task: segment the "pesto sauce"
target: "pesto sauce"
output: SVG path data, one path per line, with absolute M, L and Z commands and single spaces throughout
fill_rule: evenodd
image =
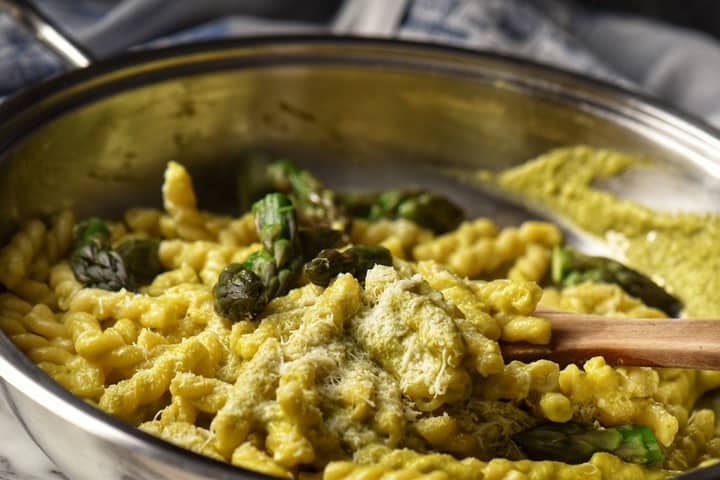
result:
M 720 216 L 712 214 L 658 212 L 637 203 L 619 198 L 591 186 L 595 179 L 617 175 L 627 169 L 644 163 L 642 159 L 617 152 L 580 146 L 554 150 L 496 176 L 495 180 L 501 187 L 543 204 L 574 222 L 583 230 L 611 241 L 630 266 L 650 276 L 683 301 L 685 306 L 684 315 L 690 317 L 720 317 Z

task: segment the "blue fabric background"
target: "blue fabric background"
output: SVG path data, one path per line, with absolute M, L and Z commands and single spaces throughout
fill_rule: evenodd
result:
M 352 3 L 357 15 L 367 17 L 363 34 L 377 34 L 491 50 L 528 58 L 590 75 L 653 95 L 665 102 L 720 125 L 720 83 L 716 79 L 720 66 L 720 46 L 712 37 L 641 18 L 588 11 L 561 0 L 345 0 L 345 7 Z M 66 68 L 6 15 L 0 13 L 0 98 Z M 204 18 L 196 24 L 170 35 L 144 33 L 149 40 L 141 42 L 141 48 L 196 40 L 258 34 L 335 31 L 331 22 L 325 25 L 235 15 L 208 21 Z M 86 37 L 102 43 L 103 37 L 92 30 L 122 9 L 129 22 L 149 28 L 143 3 L 158 0 L 125 0 L 121 2 L 104 0 L 35 0 L 36 4 L 81 40 Z M 373 30 L 372 18 L 383 18 L 371 9 L 388 9 L 389 2 L 399 5 L 404 14 L 392 20 L 390 31 Z M 173 0 L 162 13 L 172 21 L 181 1 L 198 9 L 196 0 Z M 92 45 L 101 50 L 117 42 L 119 31 L 115 35 L 115 42 L 107 35 L 108 45 Z

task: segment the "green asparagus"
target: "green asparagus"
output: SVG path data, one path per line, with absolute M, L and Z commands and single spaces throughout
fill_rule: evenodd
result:
M 334 277 L 341 273 L 350 273 L 360 281 L 364 281 L 367 271 L 377 264 L 384 265 L 392 265 L 392 256 L 389 250 L 381 246 L 372 246 L 358 245 L 341 252 L 335 249 L 327 249 L 320 252 L 317 257 L 304 265 L 304 272 L 312 283 L 326 287 Z
M 297 215 L 301 224 L 310 227 L 324 227 L 334 229 L 343 232 L 347 232 L 350 226 L 350 218 L 335 192 L 327 188 L 313 175 L 309 171 L 301 169 L 288 161 L 284 160 L 275 162 L 268 167 L 268 175 L 274 187 L 278 190 L 293 196 L 297 209 Z
M 116 250 L 122 259 L 128 274 L 132 279 L 136 286 L 149 284 L 158 274 L 162 273 L 165 269 L 160 260 L 158 252 L 160 240 L 155 238 L 139 238 L 125 241 L 118 246 Z
M 574 285 L 584 282 L 599 282 L 616 284 L 629 294 L 643 301 L 646 305 L 660 309 L 670 316 L 677 316 L 682 308 L 682 303 L 646 276 L 611 259 L 584 255 L 569 246 L 555 247 L 553 252 L 551 272 L 552 280 L 555 285 L 565 287 Z
M 300 274 L 303 262 L 303 252 L 299 242 L 295 209 L 289 197 L 282 193 L 272 193 L 267 195 L 253 205 L 258 235 L 264 248 L 252 254 L 241 264 L 230 264 L 222 272 L 217 283 L 213 288 L 216 312 L 234 321 L 245 320 L 260 312 L 271 299 L 286 294 Z
M 100 246 L 105 247 L 109 246 L 111 237 L 109 229 L 104 221 L 96 217 L 92 217 L 74 226 L 73 233 L 74 243 L 76 247 L 87 245 L 91 243 L 95 243 Z
M 217 313 L 233 321 L 249 320 L 253 315 L 262 311 L 268 301 L 266 289 L 260 277 L 252 271 L 247 269 L 243 264 L 231 263 L 221 272 L 217 283 L 212 290 L 215 300 L 215 309 Z
M 71 255 L 70 262 L 76 279 L 88 287 L 113 291 L 117 291 L 123 288 L 134 291 L 135 286 L 125 267 L 123 260 L 118 253 L 110 249 L 104 248 L 96 243 L 90 242 L 75 249 Z
M 455 229 L 464 220 L 464 213 L 462 209 L 443 196 L 426 190 L 418 189 L 397 189 L 384 192 L 365 194 L 343 194 L 341 197 L 347 209 L 353 216 L 367 218 L 373 222 L 383 218 L 402 218 L 410 220 L 437 233 L 445 233 Z
M 371 209 L 369 215 L 369 220 L 376 220 L 384 217 L 395 218 L 402 218 L 410 220 L 437 233 L 445 233 L 455 229 L 463 221 L 464 213 L 459 207 L 443 196 L 423 190 L 390 190 L 379 195 L 378 199 Z
M 601 429 L 587 428 L 575 423 L 551 423 L 541 425 L 519 433 L 512 437 L 514 442 L 520 446 L 531 460 L 554 460 L 574 464 L 585 462 L 596 452 L 608 452 L 616 455 L 626 461 L 641 464 L 656 464 L 662 462 L 664 458 L 663 454 L 651 429 L 642 425 L 630 425 Z
M 295 253 L 297 245 L 296 237 L 297 229 L 294 206 L 287 195 L 280 193 L 272 193 L 267 195 L 253 205 L 253 212 L 255 216 L 256 229 L 266 251 L 271 252 L 278 267 L 285 265 Z
M 70 263 L 76 279 L 88 287 L 114 291 L 122 289 L 135 290 L 135 284 L 132 278 L 128 273 L 122 258 L 118 253 L 110 248 L 110 232 L 105 222 L 97 218 L 91 218 L 78 224 L 74 229 L 74 242 L 75 248 L 71 254 Z

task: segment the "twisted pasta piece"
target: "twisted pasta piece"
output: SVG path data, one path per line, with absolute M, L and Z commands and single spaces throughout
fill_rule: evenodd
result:
M 124 290 L 113 292 L 91 288 L 83 288 L 75 293 L 70 301 L 69 311 L 90 313 L 98 319 L 117 318 L 127 318 L 136 321 L 144 327 L 166 330 L 177 325 L 180 315 L 185 312 L 178 311 L 178 302 L 167 301 L 162 297 L 153 297 L 143 294 L 137 294 Z
M 701 409 L 693 413 L 684 429 L 679 433 L 670 449 L 664 465 L 666 468 L 674 470 L 686 470 L 697 464 L 699 459 L 703 456 L 714 435 L 715 425 L 715 415 L 712 409 Z
M 448 266 L 450 270 L 461 276 L 475 278 L 507 268 L 507 264 L 524 255 L 529 245 L 537 244 L 549 249 L 563 241 L 558 228 L 551 224 L 542 222 L 525 222 L 518 228 L 506 228 L 500 231 L 492 221 L 482 218 L 471 222 L 465 222 L 456 230 L 419 245 L 412 251 L 416 260 L 434 260 Z
M 526 250 L 515 262 L 508 272 L 508 278 L 515 281 L 529 281 L 540 282 L 549 270 L 551 257 L 551 250 L 538 244 L 532 243 L 527 246 Z
M 518 401 L 523 400 L 530 403 L 535 409 L 537 414 L 552 421 L 565 422 L 571 419 L 574 413 L 574 409 L 570 399 L 561 390 L 559 382 L 559 368 L 557 364 L 546 360 L 541 360 L 525 364 L 525 363 L 514 361 L 506 365 L 502 373 L 490 376 L 477 383 L 474 387 L 477 396 L 487 400 L 496 400 L 501 399 Z
M 458 248 L 470 246 L 484 239 L 497 237 L 498 231 L 498 227 L 490 220 L 486 218 L 482 218 L 469 222 L 463 222 L 456 230 L 421 243 L 413 249 L 415 259 L 422 260 L 427 260 L 432 259 L 442 263 L 448 259 Z
M 511 442 L 512 436 L 537 424 L 538 420 L 529 413 L 510 402 L 487 401 L 471 398 L 466 405 L 460 406 L 454 405 L 437 412 L 432 412 L 414 422 L 414 429 L 434 450 L 453 454 L 459 457 L 492 458 L 497 457 L 518 458 L 519 454 Z
M 217 413 L 225 404 L 232 388 L 232 385 L 214 378 L 209 378 L 197 375 L 190 372 L 179 372 L 173 379 L 170 385 L 170 392 L 173 396 L 181 397 L 191 404 L 194 408 L 207 413 Z
M 161 242 L 159 249 L 159 257 L 165 267 L 171 269 L 179 269 L 186 265 L 193 269 L 205 285 L 212 286 L 217 282 L 219 274 L 228 263 L 244 261 L 249 255 L 262 247 L 258 243 L 240 247 L 224 245 L 213 242 L 188 242 L 181 240 L 175 239 Z
M 76 395 L 88 399 L 97 399 L 104 389 L 104 376 L 101 369 L 75 354 L 73 345 L 66 328 L 49 308 L 42 304 L 32 306 L 10 294 L 1 294 L 0 299 L 0 326 L 9 336 L 11 341 L 24 352 L 43 370 L 59 383 Z
M 11 291 L 21 298 L 33 304 L 44 304 L 54 309 L 57 305 L 57 300 L 55 294 L 46 283 L 28 278 L 23 278 L 11 288 Z
M 32 306 L 11 294 L 1 294 L 0 299 L 0 324 L 16 345 L 30 355 L 39 358 L 46 356 L 56 358 L 67 359 L 67 354 L 72 355 L 74 351 L 67 330 L 64 325 L 55 318 L 55 314 L 45 304 L 39 304 Z
M 582 371 L 577 365 L 569 365 L 561 371 L 558 379 L 560 392 L 569 398 L 574 406 L 582 406 L 574 414 L 585 422 L 596 419 L 604 425 L 611 426 L 625 424 L 641 424 L 649 426 L 654 432 L 659 442 L 666 446 L 671 444 L 679 429 L 679 421 L 663 403 L 657 401 L 653 398 L 658 385 L 657 372 L 647 368 L 643 370 L 655 378 L 654 388 L 640 390 L 635 387 L 636 382 L 627 376 L 622 369 L 615 369 L 606 364 L 602 357 L 595 357 L 584 363 Z
M 663 318 L 667 315 L 660 310 L 647 306 L 637 299 L 629 295 L 618 285 L 587 282 L 560 290 L 550 288 L 546 289 L 540 302 L 543 306 L 581 313 L 635 317 L 642 318 Z
M 211 424 L 210 429 L 215 435 L 215 446 L 225 457 L 229 457 L 236 448 L 246 441 L 259 414 L 255 409 L 262 409 L 264 404 L 273 399 L 278 382 L 280 365 L 282 361 L 282 353 L 277 339 L 268 339 L 261 347 L 251 360 L 242 365 L 240 374 L 223 407 L 218 411 Z
M 390 220 L 384 219 L 372 223 L 362 219 L 355 219 L 352 224 L 351 238 L 351 242 L 356 244 L 377 245 L 381 244 L 402 247 L 396 252 L 401 254 L 401 259 L 417 245 L 430 241 L 434 237 L 432 232 L 419 226 L 413 222 L 405 219 Z
M 221 358 L 222 349 L 215 335 L 204 332 L 169 348 L 155 358 L 150 367 L 138 371 L 131 377 L 108 387 L 99 400 L 99 407 L 105 411 L 123 418 L 129 417 L 140 407 L 158 400 L 167 390 L 175 374 L 179 372 L 190 371 L 209 376 L 213 375 Z
M 69 312 L 64 315 L 64 321 L 73 339 L 74 347 L 78 354 L 89 359 L 100 357 L 131 343 L 137 338 L 137 330 L 132 321 L 127 319 L 118 321 L 115 326 L 103 330 L 97 318 L 90 314 L 83 312 Z M 127 355 L 133 355 L 133 361 L 123 362 L 123 366 L 129 366 L 136 363 L 143 358 L 142 352 L 134 353 L 130 350 L 124 348 L 123 353 Z M 134 349 L 141 350 L 136 345 Z
M 250 213 L 246 213 L 238 219 L 234 219 L 223 229 L 218 234 L 218 240 L 222 245 L 235 246 L 246 246 L 259 241 L 256 230 L 254 214 Z
M 509 342 L 525 341 L 536 344 L 546 344 L 550 341 L 551 333 L 551 322 L 545 318 L 535 317 L 530 315 L 535 309 L 542 295 L 542 291 L 534 282 L 515 282 L 511 280 L 500 279 L 490 282 L 475 282 L 471 283 L 472 288 L 496 319 L 500 322 L 502 330 L 502 339 Z
M 52 267 L 50 274 L 50 285 L 55 295 L 59 308 L 63 311 L 67 311 L 73 298 L 79 291 L 83 289 L 83 285 L 77 280 L 68 262 L 62 262 Z
M 23 333 L 28 332 L 23 323 L 23 317 L 31 311 L 32 305 L 12 294 L 4 293 L 0 295 L 0 328 L 8 335 Z
M 169 289 L 184 284 L 195 284 L 199 282 L 198 274 L 188 264 L 183 264 L 179 268 L 167 271 L 160 274 L 155 277 L 150 285 L 141 288 L 141 292 L 153 296 L 160 296 Z
M 70 358 L 63 358 L 61 362 L 56 359 L 51 357 L 37 360 L 38 366 L 60 384 L 76 395 L 82 398 L 95 401 L 101 396 L 105 388 L 104 386 L 105 378 L 101 368 L 98 367 L 80 356 L 75 355 Z
M 208 252 L 211 250 L 219 247 L 217 243 L 202 241 L 188 242 L 177 239 L 161 241 L 159 248 L 158 254 L 161 261 L 166 268 L 171 269 L 175 269 L 180 268 L 184 264 L 189 266 L 198 273 L 203 268 Z
M 434 262 L 427 261 L 418 263 L 417 269 L 426 281 L 434 288 L 442 292 L 444 297 L 455 304 L 464 315 L 454 320 L 462 335 L 468 350 L 468 360 L 477 372 L 484 376 L 502 371 L 504 363 L 497 340 L 501 337 L 502 327 L 499 321 L 491 316 L 486 306 L 470 286 L 458 277 L 440 266 Z
M 160 222 L 163 213 L 159 210 L 151 208 L 131 208 L 124 213 L 123 218 L 130 231 L 134 233 L 142 233 L 152 237 L 162 237 L 162 232 Z
M 458 460 L 449 455 L 436 453 L 423 454 L 409 449 L 402 449 L 394 450 L 381 445 L 372 445 L 356 453 L 353 462 L 346 461 L 332 462 L 327 466 L 324 472 L 324 480 L 337 480 L 349 478 L 368 479 L 388 479 L 407 480 L 411 479 L 434 480 L 474 480 L 486 477 L 481 473 L 486 464 L 475 458 L 467 458 L 463 460 Z M 514 477 L 504 477 L 509 479 Z
M 139 427 L 140 429 L 163 439 L 171 443 L 218 460 L 226 460 L 223 456 L 213 448 L 211 441 L 212 437 L 211 432 L 195 425 L 191 422 L 182 421 L 172 422 L 166 422 L 152 421 L 143 423 Z
M 43 282 L 47 281 L 50 273 L 51 266 L 47 256 L 46 252 L 41 251 L 33 259 L 28 271 L 27 275 L 30 279 Z
M 272 458 L 249 442 L 242 444 L 233 451 L 230 462 L 235 465 L 278 478 L 294 479 L 294 475 L 290 471 L 280 465 Z
M 75 214 L 70 210 L 64 210 L 53 218 L 52 225 L 46 232 L 44 242 L 44 249 L 48 264 L 53 265 L 59 261 L 69 251 L 72 246 L 73 238 L 73 230 L 75 223 Z
M 202 283 L 211 287 L 215 285 L 221 272 L 230 261 L 233 251 L 229 249 L 222 249 L 218 248 L 209 250 L 206 255 L 204 264 L 199 273 Z
M 57 319 L 55 315 L 49 307 L 43 304 L 35 304 L 23 319 L 23 324 L 28 331 L 42 336 L 50 340 L 60 338 L 69 339 L 69 333 L 64 324 Z
M 41 249 L 44 239 L 46 228 L 43 223 L 38 220 L 32 220 L 25 223 L 6 246 L 0 250 L 0 283 L 11 289 L 18 284 L 28 273 L 33 259 Z
M 209 241 L 215 238 L 206 225 L 206 220 L 197 208 L 197 201 L 190 176 L 184 167 L 175 162 L 169 162 L 166 169 L 164 182 L 162 188 L 164 207 L 173 221 L 175 230 L 180 238 L 188 240 L 200 240 Z

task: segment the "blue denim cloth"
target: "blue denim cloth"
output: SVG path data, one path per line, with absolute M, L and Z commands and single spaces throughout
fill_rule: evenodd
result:
M 720 84 L 716 80 L 716 72 L 720 70 L 720 45 L 708 36 L 641 18 L 606 14 L 584 10 L 561 0 L 392 0 L 403 4 L 405 14 L 397 19 L 391 34 L 398 38 L 428 41 L 495 51 L 532 59 L 596 77 L 653 95 L 670 104 L 720 124 Z M 0 13 L 0 98 L 67 68 L 4 15 Z M 331 31 L 333 25 L 317 25 L 244 16 L 230 16 L 210 21 L 201 20 L 198 24 L 167 36 L 150 34 L 141 46 L 156 46 L 197 40 L 267 33 L 286 33 L 290 31 Z M 38 6 L 79 37 L 125 5 L 138 6 L 144 0 L 126 0 L 122 2 L 103 0 L 34 0 Z M 383 1 L 345 0 L 360 3 L 358 10 L 388 6 Z M 173 0 L 163 14 L 172 18 L 181 0 Z M 138 11 L 136 24 L 146 26 L 146 13 Z M 133 6 L 130 10 L 128 24 L 133 25 Z M 101 50 L 104 45 L 93 45 Z

